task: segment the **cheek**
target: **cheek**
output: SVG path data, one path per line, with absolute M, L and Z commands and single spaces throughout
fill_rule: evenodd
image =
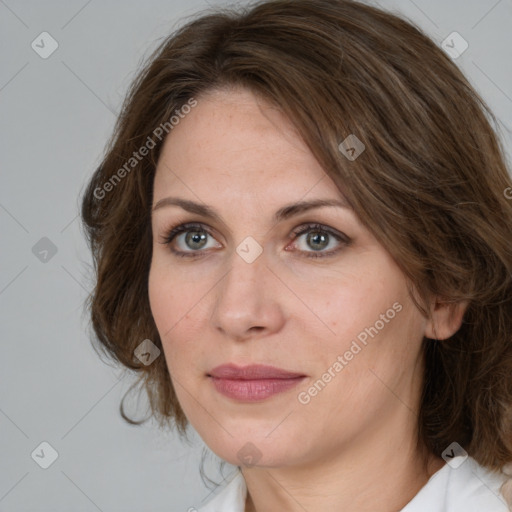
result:
M 148 280 L 148 291 L 150 306 L 155 322 L 164 342 L 166 337 L 170 334 L 169 329 L 175 330 L 179 323 L 184 321 L 188 311 L 192 309 L 194 305 L 198 300 L 192 286 L 187 286 L 186 283 L 180 281 L 180 276 L 160 258 L 153 259 L 150 269 Z
M 342 368 L 337 364 L 338 371 L 330 370 L 336 374 L 334 389 L 340 385 L 344 392 L 349 389 L 362 400 L 366 400 L 385 384 L 379 383 L 378 377 L 393 387 L 405 371 L 413 371 L 419 354 L 425 325 L 425 321 L 412 302 L 403 276 L 389 265 L 378 274 L 367 273 L 365 277 L 332 286 L 322 313 L 333 331 L 323 343 L 323 354 L 318 357 L 324 364 L 318 367 L 318 371 L 325 372 L 334 365 L 340 355 Z M 312 346 L 309 351 L 313 352 L 316 347 Z
M 175 311 L 175 302 L 173 296 L 167 292 L 168 284 L 164 274 L 152 263 L 149 274 L 148 283 L 148 293 L 150 306 L 152 314 L 161 338 L 165 328 L 169 328 L 172 321 L 173 312 Z
M 368 328 L 374 326 L 377 318 L 370 319 L 368 324 L 362 329 L 355 325 L 352 331 L 338 337 L 338 344 L 330 343 L 329 348 L 330 356 L 327 363 L 318 367 L 318 372 L 305 389 L 301 398 L 303 403 L 310 399 L 309 405 L 304 405 L 324 420 L 325 425 L 337 425 L 342 421 L 348 433 L 352 428 L 354 434 L 365 425 L 370 425 L 375 418 L 383 416 L 388 411 L 406 405 L 414 410 L 422 377 L 421 369 L 416 365 L 421 355 L 421 330 L 422 320 L 410 304 L 403 300 L 402 309 L 376 334 Z M 364 333 L 365 344 L 361 343 L 356 336 L 360 333 Z
M 161 271 L 159 265 L 152 265 L 150 270 L 148 282 L 148 292 L 151 311 L 163 346 L 165 356 L 169 365 L 176 361 L 175 354 L 170 357 L 175 345 L 169 341 L 179 339 L 178 333 L 186 320 L 185 316 L 187 311 L 184 306 L 186 301 L 178 291 L 175 284 L 169 276 L 169 273 Z
M 393 304 L 397 303 L 401 305 L 405 303 L 407 296 L 400 280 L 389 274 L 391 269 L 387 269 L 378 276 L 368 271 L 346 276 L 342 279 L 333 279 L 323 295 L 316 298 L 316 309 L 320 312 L 319 317 L 325 320 L 331 328 L 331 344 L 338 345 L 336 349 L 342 349 L 346 343 L 354 339 L 360 334 L 364 342 L 364 333 L 378 322 L 379 331 L 388 331 L 391 324 L 395 323 L 394 317 L 404 316 L 393 308 Z M 381 315 L 386 317 L 381 321 Z
M 204 289 L 197 289 L 193 286 L 188 286 L 166 265 L 156 261 L 150 268 L 148 280 L 148 292 L 151 311 L 161 340 L 164 353 L 171 374 L 178 372 L 184 368 L 193 368 L 191 361 L 196 357 L 196 353 L 200 348 L 200 344 L 196 342 L 201 339 L 200 332 L 204 327 L 198 321 L 198 315 L 202 315 L 201 309 L 202 305 L 201 299 L 204 295 Z M 196 340 L 192 344 L 190 340 Z

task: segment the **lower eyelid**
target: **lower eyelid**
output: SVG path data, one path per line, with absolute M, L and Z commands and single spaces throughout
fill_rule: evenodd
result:
M 338 243 L 338 247 L 325 251 L 310 251 L 298 250 L 297 252 L 307 257 L 317 258 L 333 256 L 351 243 L 351 239 L 342 233 L 338 234 L 334 232 L 326 226 L 319 224 L 305 224 L 300 227 L 295 229 L 292 233 L 295 237 L 289 242 L 295 244 L 298 239 L 312 231 L 317 231 L 325 233 L 336 240 Z M 161 236 L 161 243 L 165 245 L 172 246 L 178 237 L 191 231 L 203 231 L 214 240 L 217 241 L 207 226 L 192 223 L 178 225 L 170 230 L 165 234 Z M 211 249 L 187 250 L 176 250 L 172 248 L 170 249 L 176 256 L 192 257 L 201 255 Z
M 335 256 L 350 244 L 342 238 L 339 239 L 333 236 L 335 235 L 329 235 L 334 237 L 338 243 L 336 247 L 332 249 L 319 251 L 309 250 L 310 251 L 304 250 L 297 250 L 297 252 L 301 257 L 314 258 L 323 258 L 323 257 L 327 258 L 333 256 Z M 295 244 L 295 240 L 293 240 L 292 243 Z

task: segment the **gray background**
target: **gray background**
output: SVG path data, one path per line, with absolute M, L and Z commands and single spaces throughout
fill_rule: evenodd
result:
M 131 427 L 119 417 L 118 404 L 132 381 L 120 379 L 121 371 L 102 363 L 90 344 L 88 325 L 82 305 L 92 285 L 88 269 L 91 261 L 78 221 L 79 196 L 100 158 L 125 92 L 143 58 L 186 17 L 207 6 L 226 4 L 201 0 L 97 1 L 0 1 L 0 135 L 1 153 L 0 220 L 2 237 L 0 291 L 2 357 L 0 361 L 0 511 L 184 511 L 199 506 L 211 491 L 203 485 L 198 471 L 203 442 L 192 432 L 193 445 L 182 444 L 173 432 L 160 432 L 151 421 L 141 427 Z M 402 14 L 422 27 L 439 45 L 452 31 L 458 31 L 470 46 L 456 61 L 497 115 L 509 160 L 512 146 L 512 0 L 381 0 L 379 6 Z M 48 469 L 42 469 L 30 455 L 45 440 L 58 452 L 58 457 Z M 45 30 L 60 46 L 51 56 L 43 60 L 30 45 Z M 33 246 L 46 236 L 58 252 L 34 255 Z M 222 481 L 216 470 L 218 459 L 212 454 L 207 461 L 207 475 Z M 227 465 L 223 475 L 229 475 L 234 467 Z M 139 418 L 147 409 L 142 401 Z

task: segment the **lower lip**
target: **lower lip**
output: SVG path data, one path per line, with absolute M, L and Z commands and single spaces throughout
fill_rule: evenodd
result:
M 221 378 L 210 377 L 217 391 L 226 396 L 233 399 L 250 402 L 263 400 L 279 393 L 284 392 L 298 385 L 305 377 L 301 377 L 286 379 L 270 379 L 248 380 L 236 380 Z

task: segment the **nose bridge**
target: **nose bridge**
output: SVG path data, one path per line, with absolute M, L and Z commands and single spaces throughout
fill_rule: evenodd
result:
M 246 258 L 246 255 L 251 255 L 251 248 L 248 249 L 242 242 L 237 249 L 232 255 L 230 262 L 230 270 L 227 275 L 222 286 L 222 292 L 219 298 L 225 301 L 231 307 L 244 303 L 246 307 L 254 308 L 264 298 L 267 279 L 266 275 L 269 271 L 266 266 L 265 256 L 261 254 L 255 258 Z
M 270 281 L 271 273 L 267 267 L 267 260 L 262 252 L 255 257 L 256 246 L 249 240 L 241 243 L 233 253 L 230 262 L 230 270 L 221 282 L 216 294 L 211 319 L 213 326 L 227 334 L 237 338 L 244 337 L 249 330 L 254 327 L 273 329 L 278 326 L 281 313 L 276 294 L 270 289 L 271 285 Z

